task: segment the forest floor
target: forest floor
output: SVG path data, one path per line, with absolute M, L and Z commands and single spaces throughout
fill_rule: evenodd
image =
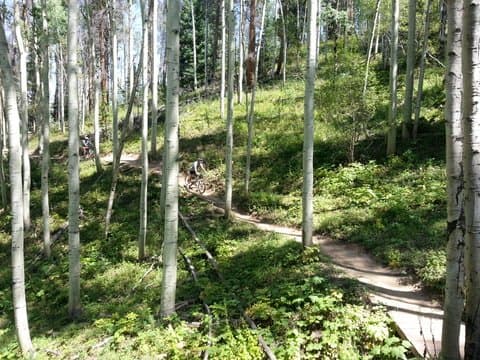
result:
M 415 354 L 424 358 L 438 358 L 441 348 L 441 340 L 443 312 L 439 303 L 430 296 L 417 281 L 403 271 L 399 271 L 382 265 L 361 246 L 357 244 L 339 241 L 323 235 L 314 235 L 314 244 L 320 248 L 322 253 L 328 256 L 336 267 L 350 277 L 365 285 L 369 293 L 369 297 L 373 304 L 385 306 L 397 329 L 402 336 L 411 343 Z M 262 231 L 273 233 L 292 239 L 300 244 L 302 240 L 301 230 L 292 227 L 288 227 L 270 223 L 235 208 L 231 211 L 234 219 L 251 224 Z M 190 191 L 190 193 L 208 202 L 222 212 L 225 204 L 214 191 L 201 194 Z M 137 168 L 141 166 L 139 154 L 123 154 L 121 160 L 122 164 Z M 162 161 L 154 161 L 149 163 L 150 173 L 161 174 Z M 179 175 L 179 184 L 184 185 L 185 177 L 182 171 Z M 103 161 L 111 162 L 112 154 L 102 157 Z M 462 326 L 460 339 L 464 339 L 464 326 Z M 460 347 L 463 351 L 463 343 Z

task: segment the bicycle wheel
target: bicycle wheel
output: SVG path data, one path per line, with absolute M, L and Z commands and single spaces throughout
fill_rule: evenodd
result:
M 205 187 L 206 189 L 204 181 L 202 179 L 198 179 L 196 184 L 198 192 L 201 194 L 203 194 L 205 191 Z

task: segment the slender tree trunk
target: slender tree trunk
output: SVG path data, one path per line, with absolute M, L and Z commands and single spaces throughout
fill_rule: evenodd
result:
M 365 99 L 367 88 L 368 82 L 369 68 L 373 47 L 373 42 L 375 37 L 375 33 L 378 21 L 380 5 L 381 4 L 381 0 L 377 0 L 375 13 L 373 25 L 372 29 L 372 33 L 369 45 L 365 74 L 364 86 L 363 91 L 363 96 Z
M 23 176 L 23 208 L 24 228 L 25 232 L 29 230 L 31 224 L 30 213 L 30 189 L 31 185 L 30 162 L 28 144 L 28 98 L 27 94 L 28 90 L 27 79 L 27 61 L 28 51 L 24 43 L 21 29 L 19 8 L 20 4 L 16 1 L 15 10 L 15 31 L 20 59 L 20 75 L 21 111 L 21 136 L 22 154 Z
M 228 41 L 227 45 L 228 65 L 227 69 L 228 91 L 226 129 L 227 129 L 226 146 L 226 157 L 225 161 L 226 165 L 226 197 L 225 216 L 228 220 L 231 215 L 232 192 L 233 182 L 232 178 L 233 150 L 233 125 L 234 121 L 233 116 L 233 98 L 235 55 L 234 47 L 235 37 L 234 33 L 235 31 L 235 23 L 233 9 L 233 0 L 227 0 L 227 15 Z
M 282 75 L 282 86 L 285 87 L 286 79 L 286 69 L 287 47 L 287 43 L 286 28 L 282 1 L 278 0 L 279 4 L 280 13 L 281 17 L 282 27 L 281 50 L 281 54 L 279 54 L 279 59 L 282 58 L 280 66 L 277 66 L 277 73 L 279 74 L 281 67 Z
M 378 21 L 377 32 L 375 43 L 374 55 L 378 54 L 379 48 L 380 39 L 381 25 L 382 16 L 381 9 L 379 9 L 378 17 Z
M 177 275 L 177 251 L 178 229 L 178 158 L 179 142 L 178 138 L 179 114 L 179 42 L 180 20 L 180 2 L 175 0 L 168 0 L 167 3 L 167 81 L 165 145 L 166 149 L 164 168 L 166 172 L 166 188 L 165 211 L 164 234 L 163 268 L 161 294 L 161 313 L 163 317 L 171 315 L 175 310 L 175 299 Z
M 128 18 L 129 22 L 128 35 L 128 55 L 129 71 L 128 75 L 129 79 L 128 84 L 129 82 L 129 94 L 133 94 L 134 73 L 133 52 L 133 33 L 132 29 L 133 25 L 132 12 L 133 11 L 132 6 L 132 0 L 128 0 Z M 131 113 L 130 117 L 123 122 L 127 121 L 129 128 L 133 123 L 133 113 Z
M 60 129 L 62 133 L 65 133 L 65 111 L 64 76 L 64 71 L 63 52 L 62 45 L 60 44 L 58 45 L 57 62 L 57 77 L 58 99 L 58 121 L 60 125 Z
M 140 223 L 138 243 L 138 256 L 141 261 L 145 256 L 145 249 L 147 229 L 147 209 L 148 179 L 148 91 L 149 87 L 148 80 L 148 49 L 149 45 L 148 38 L 149 20 L 148 9 L 148 0 L 142 0 L 143 26 L 143 52 L 142 71 L 143 79 L 142 83 L 143 89 L 143 106 L 141 145 L 142 176 L 141 179 L 140 204 Z
M 402 127 L 402 139 L 409 139 L 409 132 L 408 127 L 411 123 L 413 103 L 414 71 L 415 66 L 416 50 L 415 42 L 416 34 L 416 0 L 409 0 L 409 5 L 408 14 L 409 20 L 408 33 L 407 56 L 406 85 L 404 108 L 404 113 Z
M 449 56 L 446 73 L 446 103 L 445 107 L 446 141 L 447 197 L 447 234 L 448 238 L 447 251 L 447 262 L 442 340 L 441 360 L 461 360 L 459 341 L 461 321 L 464 305 L 464 244 L 465 222 L 463 204 L 464 199 L 463 188 L 463 167 L 462 163 L 463 147 L 462 114 L 462 30 L 463 4 L 455 0 L 448 0 L 448 30 L 447 47 Z M 431 1 L 428 0 L 426 14 L 427 19 Z M 428 38 L 428 26 L 426 26 L 424 40 Z
M 314 96 L 316 68 L 316 37 L 317 33 L 316 28 L 317 0 L 308 0 L 308 8 L 309 14 L 308 19 L 308 55 L 306 67 L 306 73 L 304 109 L 304 134 L 303 157 L 303 185 L 302 208 L 302 242 L 304 247 L 312 246 L 313 242 L 312 238 L 313 232 L 313 159 L 314 137 Z
M 152 121 L 151 138 L 151 150 L 152 156 L 156 157 L 157 151 L 157 130 L 158 108 L 158 51 L 157 47 L 158 37 L 158 1 L 153 0 L 152 7 L 152 34 L 151 49 L 152 63 L 151 74 L 152 104 L 152 116 L 151 123 Z M 194 52 L 195 54 L 194 59 L 196 63 L 196 56 L 195 43 L 194 45 Z M 195 82 L 196 80 L 196 69 L 195 71 Z
M 428 47 L 428 41 L 430 30 L 430 18 L 431 0 L 427 0 L 425 11 L 424 32 L 422 54 L 420 62 L 420 70 L 418 84 L 417 95 L 415 109 L 415 114 L 413 128 L 412 133 L 412 137 L 415 141 L 417 137 L 419 120 L 423 93 L 423 86 L 425 71 L 425 66 L 426 58 Z
M 257 83 L 260 53 L 264 27 L 265 16 L 267 4 L 265 0 L 264 2 L 262 10 L 261 26 L 260 30 L 258 47 L 256 53 L 254 60 L 255 64 L 255 68 L 253 82 L 252 92 L 248 114 L 248 127 L 246 159 L 245 178 L 245 193 L 249 194 L 250 187 L 251 167 L 251 156 L 253 144 L 254 132 L 254 113 L 256 94 Z
M 243 75 L 244 69 L 243 65 L 244 59 L 244 0 L 239 0 L 240 13 L 239 26 L 239 33 L 238 37 L 239 41 L 239 56 L 238 79 L 238 98 L 237 102 L 240 103 L 242 102 L 243 88 Z
M 465 314 L 466 335 L 465 342 L 465 360 L 471 360 L 480 358 L 480 253 L 480 210 L 480 110 L 478 106 L 480 99 L 480 44 L 478 40 L 480 36 L 480 0 L 465 0 L 463 19 L 464 23 L 462 44 L 463 102 L 464 153 L 465 195 L 465 219 L 466 223 L 465 242 L 466 246 L 465 255 L 466 291 Z
M 197 79 L 197 63 L 196 42 L 196 34 L 195 17 L 194 4 L 193 0 L 190 1 L 191 5 L 191 11 L 192 31 L 193 51 L 193 65 L 194 85 L 194 90 L 196 91 L 198 86 Z
M 5 112 L 8 123 L 9 149 L 9 165 L 11 208 L 12 248 L 12 291 L 16 333 L 19 341 L 22 352 L 28 357 L 33 355 L 34 351 L 30 336 L 27 313 L 27 308 L 25 292 L 24 259 L 24 235 L 23 212 L 22 165 L 20 134 L 20 119 L 17 102 L 16 86 L 13 75 L 13 71 L 8 59 L 8 47 L 3 25 L 0 28 L 0 69 L 2 73 L 2 84 L 5 90 Z
M 95 158 L 96 170 L 98 174 L 103 170 L 100 159 L 100 118 L 99 114 L 101 90 L 101 81 L 99 71 L 99 66 L 95 52 L 95 45 L 92 37 L 90 40 L 90 45 L 91 49 L 90 54 L 90 61 L 91 61 L 94 73 L 94 93 L 93 110 L 94 140 L 94 144 Z
M 225 106 L 224 102 L 225 96 L 225 71 L 226 67 L 225 65 L 226 53 L 225 46 L 226 42 L 225 9 L 225 0 L 221 0 L 220 4 L 221 10 L 221 36 L 222 40 L 221 61 L 221 75 L 220 98 L 220 114 L 222 119 L 224 118 Z
M 119 165 L 125 142 L 127 135 L 130 131 L 130 126 L 126 126 L 122 128 L 119 146 L 119 150 L 116 156 L 117 158 L 115 162 L 116 165 L 113 167 L 112 174 L 112 180 L 107 207 L 105 219 L 105 237 L 108 237 L 109 233 L 109 228 L 113 209 L 113 205 L 115 197 L 117 184 L 118 184 L 119 172 Z M 129 96 L 129 101 L 126 114 L 123 122 L 125 123 L 131 116 L 134 104 L 135 95 L 139 80 L 142 68 L 141 64 L 143 63 L 143 44 L 142 46 L 140 56 L 139 65 L 136 71 L 132 88 L 132 91 Z
M 44 252 L 47 257 L 50 257 L 51 251 L 50 225 L 49 220 L 50 215 L 49 212 L 49 164 L 50 160 L 49 145 L 49 137 L 50 131 L 49 127 L 50 119 L 49 96 L 49 46 L 47 20 L 46 17 L 47 5 L 46 0 L 42 0 L 42 63 L 41 71 L 42 93 L 42 127 L 43 151 L 42 156 L 41 179 L 42 214 L 43 222 L 43 236 Z
M 439 35 L 440 49 L 440 53 L 444 53 L 446 41 L 447 41 L 447 31 L 446 33 L 447 25 L 447 1 L 449 0 L 439 0 L 440 6 L 440 26 Z M 461 2 L 461 0 L 457 1 Z
M 111 66 L 112 86 L 112 111 L 113 115 L 112 128 L 112 150 L 113 154 L 112 158 L 114 162 L 116 158 L 115 154 L 118 152 L 119 145 L 118 132 L 118 94 L 117 96 L 118 88 L 117 49 L 117 41 L 116 16 L 116 0 L 112 0 L 112 6 L 110 15 L 111 31 L 111 38 L 112 54 Z
M 208 21 L 208 0 L 204 0 L 204 9 L 205 13 L 204 24 L 204 44 L 205 48 L 204 53 L 204 73 L 205 77 L 204 80 L 205 91 L 207 90 L 208 86 L 209 79 L 208 70 L 208 30 L 209 26 Z
M 69 231 L 69 298 L 68 309 L 70 317 L 77 318 L 81 315 L 80 290 L 80 241 L 79 218 L 80 183 L 79 174 L 79 115 L 77 78 L 78 70 L 77 50 L 78 38 L 77 32 L 78 28 L 79 3 L 75 0 L 69 0 L 68 8 L 68 101 L 69 144 L 68 175 L 69 203 L 68 215 Z
M 6 134 L 5 129 L 5 124 L 6 120 L 4 114 L 5 106 L 3 92 L 3 86 L 0 80 L 0 193 L 2 204 L 2 209 L 7 209 L 7 189 L 5 177 L 4 164 L 4 155 L 3 155 L 5 143 Z
M 398 62 L 397 57 L 398 49 L 399 27 L 399 12 L 400 14 L 399 0 L 392 0 L 392 36 L 391 43 L 390 66 L 390 103 L 388 117 L 389 129 L 387 139 L 387 155 L 393 155 L 396 151 L 396 125 L 397 103 L 397 84 Z
M 256 46 L 256 4 L 257 4 L 256 0 L 250 0 L 250 9 L 249 32 L 249 40 L 248 51 L 246 69 L 246 85 L 248 90 L 252 90 L 254 83 L 255 62 Z

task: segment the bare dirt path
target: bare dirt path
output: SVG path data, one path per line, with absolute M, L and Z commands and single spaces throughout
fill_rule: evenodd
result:
M 441 348 L 441 336 L 443 312 L 439 303 L 435 301 L 406 275 L 400 272 L 381 265 L 361 247 L 355 244 L 341 242 L 322 236 L 316 235 L 313 242 L 328 256 L 332 259 L 333 264 L 347 275 L 358 280 L 366 286 L 369 291 L 372 303 L 384 305 L 395 324 L 400 334 L 412 344 L 414 352 L 422 358 L 433 359 L 437 358 Z M 236 220 L 249 223 L 261 230 L 280 234 L 291 238 L 297 242 L 301 242 L 301 231 L 297 229 L 266 223 L 259 219 L 233 209 L 232 214 Z M 213 192 L 201 195 L 192 193 L 220 209 L 224 207 L 223 201 L 215 196 Z M 126 154 L 121 158 L 121 163 L 136 167 L 140 167 L 140 157 L 136 154 Z M 161 173 L 161 162 L 152 162 L 150 166 L 151 171 Z M 179 184 L 184 185 L 184 176 L 182 172 L 179 176 Z M 464 328 L 463 325 L 460 339 L 464 339 Z M 102 158 L 105 161 L 111 160 L 111 156 Z M 463 341 L 461 346 L 463 350 Z
M 371 301 L 375 304 L 384 305 L 395 324 L 400 334 L 412 344 L 414 352 L 422 358 L 433 359 L 437 358 L 441 349 L 441 337 L 443 312 L 440 304 L 432 299 L 419 285 L 414 283 L 412 278 L 400 272 L 381 265 L 359 245 L 337 241 L 324 236 L 316 235 L 314 239 L 314 244 L 318 245 L 324 254 L 330 257 L 334 265 L 341 270 L 348 276 L 356 279 L 365 285 L 369 291 Z M 264 231 L 272 232 L 289 237 L 298 242 L 302 241 L 300 230 L 263 222 L 255 217 L 233 210 L 232 214 L 237 220 L 249 223 Z M 195 194 L 199 197 L 220 208 L 224 206 L 223 201 L 212 195 L 208 196 Z M 462 327 L 460 339 L 464 339 L 464 327 Z

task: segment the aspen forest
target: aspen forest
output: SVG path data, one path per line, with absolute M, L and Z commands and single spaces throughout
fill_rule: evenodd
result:
M 0 359 L 53 359 L 384 360 L 409 359 L 480 360 L 480 41 L 480 0 L 0 0 Z

